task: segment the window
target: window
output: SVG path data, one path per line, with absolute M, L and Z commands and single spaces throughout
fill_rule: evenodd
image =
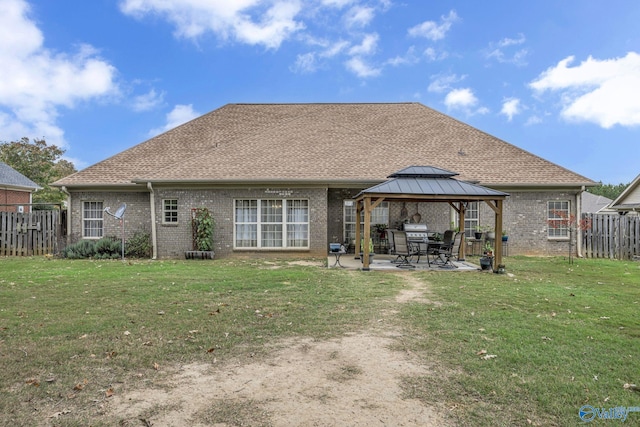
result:
M 83 238 L 102 238 L 104 233 L 103 226 L 103 202 L 89 201 L 85 201 L 83 204 Z
M 344 200 L 344 241 L 349 243 L 355 240 L 356 230 L 356 204 L 354 200 Z M 372 226 L 376 224 L 383 224 L 387 226 L 389 225 L 389 202 L 383 202 L 372 210 L 370 222 Z M 361 216 L 360 220 L 361 226 L 361 232 L 363 232 L 364 222 L 364 211 L 361 211 Z
M 343 223 L 344 231 L 344 242 L 348 243 L 355 241 L 356 211 L 356 205 L 355 201 L 351 200 L 344 200 L 344 219 Z
M 569 201 L 549 201 L 547 210 L 548 236 L 550 238 L 569 238 L 569 231 L 567 221 L 570 214 L 570 206 Z
M 178 199 L 163 199 L 163 223 L 178 223 Z
M 476 200 L 472 202 L 468 202 L 465 212 L 465 238 L 474 238 L 474 233 L 479 225 L 479 204 Z M 452 227 L 459 227 L 459 219 L 457 211 L 451 208 Z
M 289 200 L 287 204 L 287 247 L 309 247 L 309 242 L 308 238 L 309 234 L 309 209 L 307 200 Z
M 256 200 L 235 200 L 235 248 L 309 248 L 309 205 L 308 200 L 295 199 L 291 200 L 273 199 L 260 199 Z
M 479 205 L 477 201 L 473 202 L 469 202 L 469 203 L 465 211 L 465 237 L 470 238 L 474 237 L 474 233 L 479 225 Z

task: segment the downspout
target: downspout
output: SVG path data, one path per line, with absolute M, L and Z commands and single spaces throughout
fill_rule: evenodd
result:
M 67 224 L 66 229 L 67 233 L 66 238 L 66 244 L 68 245 L 70 244 L 71 232 L 71 195 L 68 191 L 65 185 L 60 188 L 62 192 L 67 195 L 67 210 L 66 220 Z
M 577 218 L 576 225 L 580 225 L 582 218 L 581 216 L 582 212 L 581 202 L 582 194 L 585 190 L 585 186 L 582 186 L 580 191 L 577 193 L 576 204 L 576 216 Z M 581 227 L 576 227 L 578 228 L 576 246 L 577 258 L 583 258 L 582 252 L 582 248 L 583 234 L 584 230 L 581 229 Z
M 156 218 L 155 205 L 155 194 L 151 182 L 147 182 L 147 187 L 150 193 L 150 202 L 151 224 L 151 228 L 152 250 L 152 259 L 155 260 L 157 259 L 157 236 L 156 223 L 155 216 Z

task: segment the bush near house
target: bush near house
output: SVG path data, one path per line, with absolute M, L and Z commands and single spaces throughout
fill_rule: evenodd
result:
M 119 259 L 122 255 L 121 239 L 112 236 L 96 240 L 84 240 L 66 247 L 61 254 L 62 258 L 77 259 Z M 140 231 L 136 231 L 130 239 L 125 242 L 125 255 L 129 258 L 149 258 L 151 254 L 151 241 L 149 232 Z

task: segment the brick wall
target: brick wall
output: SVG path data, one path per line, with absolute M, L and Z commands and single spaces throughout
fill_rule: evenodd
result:
M 69 209 L 71 222 L 69 231 L 70 235 L 70 243 L 75 243 L 83 238 L 82 210 L 84 201 L 90 201 L 103 202 L 103 208 L 110 207 L 114 213 L 123 202 L 127 202 L 127 208 L 124 217 L 125 240 L 137 231 L 142 231 L 151 232 L 150 217 L 150 198 L 148 192 L 73 192 L 71 199 L 71 204 Z M 120 221 L 106 214 L 103 215 L 104 227 L 104 236 L 113 236 L 121 238 L 121 230 Z
M 0 189 L 0 212 L 17 212 L 17 206 L 3 206 L 9 204 L 17 204 L 24 205 L 24 213 L 29 212 L 29 205 L 31 201 L 30 193 L 28 192 L 4 189 Z
M 568 239 L 547 239 L 547 202 L 553 200 L 570 201 L 571 210 L 575 215 L 576 203 L 575 194 L 566 192 L 510 192 L 511 196 L 506 199 L 503 205 L 503 229 L 507 231 L 508 235 L 509 254 L 544 255 L 565 254 L 568 249 Z M 451 228 L 451 222 L 457 215 L 447 203 L 406 203 L 406 208 L 408 215 L 405 219 L 400 215 L 403 207 L 403 202 L 391 202 L 389 206 L 389 219 L 391 227 L 398 227 L 406 220 L 412 223 L 412 217 L 417 211 L 421 217 L 420 222 L 427 224 L 429 230 L 441 232 Z M 329 227 L 328 241 L 342 241 L 343 229 L 343 201 L 354 197 L 359 191 L 331 189 L 329 193 Z M 479 202 L 479 213 L 480 225 L 493 229 L 495 218 L 494 211 L 484 202 Z M 338 240 L 334 239 L 338 235 Z
M 207 207 L 215 220 L 214 249 L 217 257 L 252 254 L 258 256 L 274 255 L 326 257 L 328 242 L 341 242 L 343 238 L 343 201 L 354 197 L 360 190 L 315 188 L 270 189 L 261 188 L 245 189 L 201 189 L 187 190 L 164 188 L 155 188 L 155 200 L 158 253 L 159 258 L 183 258 L 185 250 L 191 250 L 192 246 L 190 214 L 192 208 Z M 266 199 L 307 198 L 310 203 L 310 248 L 303 250 L 256 250 L 250 251 L 233 249 L 234 199 Z M 573 214 L 576 208 L 576 199 L 574 194 L 566 192 L 511 192 L 511 196 L 505 201 L 503 228 L 509 233 L 509 254 L 549 255 L 566 253 L 568 241 L 547 239 L 547 202 L 551 200 L 569 200 Z M 114 210 L 124 201 L 128 205 L 125 217 L 125 236 L 130 236 L 137 230 L 151 231 L 150 216 L 150 197 L 148 192 L 77 192 L 72 195 L 71 212 L 71 243 L 82 239 L 82 201 L 102 201 L 104 207 L 109 206 Z M 417 209 L 430 231 L 443 231 L 450 228 L 451 209 L 447 203 L 410 203 L 406 205 L 409 221 Z M 178 199 L 178 224 L 162 224 L 163 199 Z M 485 203 L 480 202 L 480 224 L 493 227 L 495 214 Z M 105 236 L 120 236 L 119 221 L 104 215 Z M 402 222 L 402 203 L 392 201 L 389 214 L 391 226 Z
M 360 189 L 330 189 L 328 192 L 328 211 L 327 215 L 328 219 L 327 226 L 327 245 L 329 242 L 338 243 L 343 243 L 344 237 L 344 229 L 343 225 L 344 219 L 344 200 L 351 200 L 359 193 Z
M 192 250 L 191 223 L 191 208 L 208 207 L 215 222 L 214 241 L 214 250 L 217 257 L 224 257 L 234 254 L 258 254 L 318 256 L 323 257 L 327 255 L 327 192 L 326 188 L 308 189 L 236 189 L 188 190 L 156 188 L 157 239 L 159 257 L 179 258 L 184 256 L 184 250 Z M 234 199 L 309 199 L 309 239 L 310 249 L 274 250 L 233 250 L 234 206 Z M 178 224 L 162 224 L 163 199 L 178 199 Z
M 504 203 L 503 229 L 508 233 L 509 254 L 536 255 L 558 255 L 567 253 L 568 247 L 568 239 L 548 239 L 547 234 L 548 227 L 547 220 L 547 201 L 570 201 L 571 214 L 576 214 L 577 203 L 575 193 L 565 192 L 510 192 L 510 196 Z M 494 216 L 492 210 L 483 203 L 480 210 L 480 218 L 481 224 L 493 227 Z

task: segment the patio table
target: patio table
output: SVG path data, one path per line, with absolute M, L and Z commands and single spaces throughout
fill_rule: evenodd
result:
M 422 242 L 413 242 L 411 243 L 417 246 L 418 258 L 417 263 L 422 255 L 426 256 L 428 265 L 431 266 L 431 261 L 429 257 L 431 255 L 435 255 L 443 245 L 443 241 L 434 241 L 429 240 Z

